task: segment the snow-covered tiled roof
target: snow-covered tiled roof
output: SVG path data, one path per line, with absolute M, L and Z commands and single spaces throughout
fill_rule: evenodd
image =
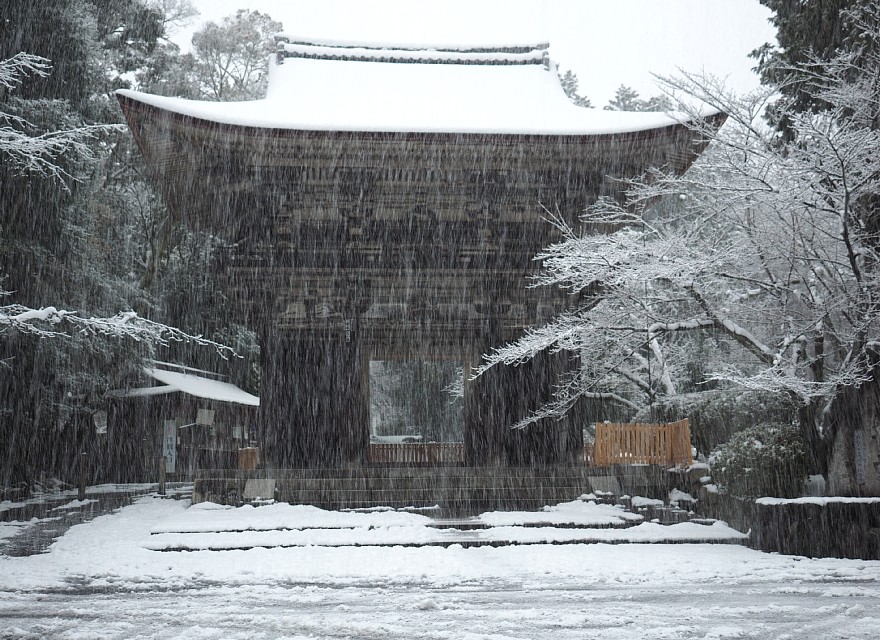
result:
M 635 113 L 587 109 L 574 105 L 563 92 L 554 64 L 547 57 L 547 44 L 452 47 L 295 40 L 280 43 L 279 57 L 270 61 L 269 89 L 264 100 L 226 103 L 196 101 L 155 96 L 131 91 L 119 91 L 121 95 L 169 111 L 229 125 L 302 130 L 440 133 L 567 135 L 591 135 L 635 132 L 674 125 L 678 120 L 664 113 Z
M 144 367 L 143 372 L 163 385 L 131 389 L 114 393 L 117 397 L 136 397 L 158 395 L 167 393 L 178 392 L 201 398 L 251 406 L 259 406 L 259 398 L 241 389 L 233 384 L 188 373 L 177 372 L 154 367 Z

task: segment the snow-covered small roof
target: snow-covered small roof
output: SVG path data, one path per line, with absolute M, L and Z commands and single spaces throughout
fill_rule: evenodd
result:
M 144 371 L 147 375 L 164 384 L 157 386 L 131 389 L 117 393 L 118 397 L 139 397 L 157 395 L 174 392 L 179 392 L 196 397 L 251 406 L 259 406 L 259 398 L 230 383 L 195 375 L 191 373 L 183 373 L 152 367 L 143 367 Z
M 608 111 L 578 107 L 565 95 L 545 43 L 482 47 L 445 47 L 323 41 L 279 42 L 279 55 L 271 60 L 267 95 L 264 100 L 220 103 L 164 97 L 124 90 L 118 94 L 172 112 L 224 124 L 297 130 L 562 135 L 596 135 L 641 131 L 674 125 L 679 120 L 664 113 Z

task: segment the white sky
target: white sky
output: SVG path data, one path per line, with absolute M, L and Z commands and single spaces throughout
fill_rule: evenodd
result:
M 369 0 L 192 0 L 201 14 L 199 21 L 177 32 L 173 39 L 186 49 L 193 32 L 206 20 L 218 21 L 240 8 L 256 9 L 283 23 L 285 31 L 306 37 L 383 42 L 433 44 L 456 43 L 495 43 L 517 41 L 550 41 L 552 57 L 563 70 L 570 68 L 579 76 L 581 93 L 587 95 L 597 107 L 605 104 L 621 83 L 636 88 L 644 98 L 659 92 L 651 74 L 673 75 L 677 68 L 708 72 L 726 79 L 730 87 L 740 91 L 750 90 L 758 84 L 748 52 L 776 36 L 767 21 L 771 12 L 754 0 Z

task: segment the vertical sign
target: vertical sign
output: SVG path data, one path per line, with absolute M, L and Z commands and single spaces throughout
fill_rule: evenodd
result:
M 856 478 L 858 485 L 866 484 L 866 463 L 867 453 L 865 449 L 864 431 L 860 428 L 853 431 L 853 438 Z
M 165 420 L 164 423 L 162 445 L 162 454 L 165 461 L 166 468 L 166 473 L 175 473 L 176 465 L 176 452 L 177 430 L 177 425 L 175 420 Z
M 93 420 L 96 430 L 96 434 L 101 435 L 107 435 L 108 415 L 106 411 L 97 411 L 93 416 Z

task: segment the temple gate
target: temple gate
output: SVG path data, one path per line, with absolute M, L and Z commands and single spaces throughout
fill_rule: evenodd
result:
M 369 440 L 369 360 L 459 360 L 468 369 L 489 349 L 512 339 L 574 302 L 563 292 L 527 286 L 539 267 L 533 256 L 560 237 L 543 208 L 562 214 L 570 223 L 599 196 L 622 198 L 621 178 L 633 177 L 654 166 L 683 172 L 706 144 L 695 132 L 665 114 L 627 114 L 578 108 L 563 93 L 545 44 L 484 48 L 421 48 L 290 41 L 281 37 L 266 99 L 247 103 L 208 103 L 120 91 L 118 101 L 174 218 L 221 235 L 236 247 L 223 264 L 223 277 L 243 323 L 260 331 L 262 352 L 261 427 L 266 459 L 276 466 L 333 467 L 364 464 Z M 521 368 L 497 368 L 465 386 L 465 462 L 471 466 L 557 464 L 581 458 L 583 427 L 576 416 L 514 432 L 508 427 L 550 398 L 556 376 L 578 363 L 544 355 Z M 717 126 L 724 115 L 710 117 Z

